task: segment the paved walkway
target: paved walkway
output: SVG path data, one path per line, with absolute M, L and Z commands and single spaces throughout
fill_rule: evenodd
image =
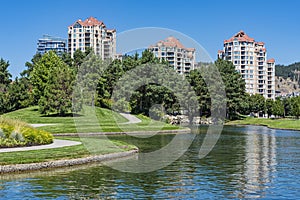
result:
M 9 152 L 25 151 L 34 150 L 47 149 L 58 148 L 62 147 L 73 146 L 81 144 L 81 142 L 66 140 L 54 139 L 53 143 L 52 144 L 44 145 L 35 146 L 25 147 L 7 148 L 0 148 L 0 153 Z
M 51 144 L 47 145 L 43 145 L 27 147 L 8 148 L 0 148 L 0 153 L 9 152 L 25 151 L 34 150 L 47 149 L 58 148 L 62 147 L 73 146 L 81 144 L 81 142 L 66 140 L 64 140 L 54 139 L 54 142 Z M 133 124 L 142 122 L 142 121 L 133 115 L 126 113 L 119 113 L 129 121 L 122 124 Z M 29 124 L 34 127 L 39 127 L 51 125 L 56 125 L 54 124 Z
M 140 119 L 133 115 L 126 113 L 118 113 L 127 119 L 129 121 L 121 124 L 133 124 L 142 122 Z
M 57 125 L 55 124 L 30 124 L 31 126 L 37 128 L 37 127 L 50 126 Z

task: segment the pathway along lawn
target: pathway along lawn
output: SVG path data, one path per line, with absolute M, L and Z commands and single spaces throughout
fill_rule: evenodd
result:
M 125 143 L 125 142 L 113 140 L 113 144 L 106 140 L 102 140 L 102 139 L 98 137 L 96 138 L 85 138 L 85 143 L 89 139 L 91 140 L 91 144 L 96 144 L 96 151 L 92 154 L 87 150 L 84 144 L 73 146 L 59 148 L 51 149 L 35 150 L 18 152 L 0 153 L 0 165 L 23 164 L 44 162 L 57 160 L 61 160 L 87 157 L 93 155 L 100 155 L 112 153 L 123 152 L 131 150 L 136 149 L 136 146 Z M 66 139 L 76 141 L 80 141 L 80 138 L 64 137 L 61 139 Z
M 274 119 L 258 118 L 248 117 L 242 120 L 237 120 L 226 123 L 226 125 L 261 125 L 266 126 L 270 128 L 280 129 L 295 130 L 300 130 L 300 120 L 298 119 L 285 119 L 287 118 L 281 119 Z
M 136 116 L 143 122 L 136 124 L 125 124 L 128 120 L 119 114 L 110 110 L 101 108 L 95 108 L 95 112 L 102 130 L 99 130 L 99 126 L 97 124 L 91 123 L 88 119 L 89 116 L 85 116 L 81 115 L 76 116 L 76 120 L 80 121 L 83 125 L 84 129 L 81 129 L 80 132 L 114 132 L 137 131 L 141 131 L 172 130 L 179 129 L 179 127 L 167 124 L 162 122 L 151 120 L 150 118 L 140 115 Z M 72 115 L 66 117 L 52 116 L 46 116 L 42 115 L 38 112 L 38 108 L 36 105 L 35 107 L 31 107 L 4 114 L 3 116 L 14 119 L 18 119 L 26 122 L 30 124 L 54 124 L 52 125 L 38 127 L 38 129 L 42 129 L 52 133 L 76 133 L 78 132 L 74 123 L 74 119 Z

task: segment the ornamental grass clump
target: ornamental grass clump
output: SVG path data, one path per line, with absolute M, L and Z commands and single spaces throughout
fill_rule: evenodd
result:
M 32 146 L 36 145 L 49 144 L 53 142 L 53 138 L 52 134 L 42 130 L 38 130 L 21 121 L 17 120 L 8 119 L 1 117 L 0 118 L 0 148 L 18 147 L 27 146 Z

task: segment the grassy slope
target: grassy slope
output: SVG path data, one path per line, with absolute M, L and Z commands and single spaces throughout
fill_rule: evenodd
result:
M 300 120 L 294 119 L 274 119 L 256 118 L 248 117 L 242 120 L 231 121 L 225 124 L 228 125 L 262 125 L 267 126 L 271 128 L 284 129 L 296 130 L 300 130 Z
M 0 165 L 19 164 L 32 163 L 50 161 L 54 160 L 67 159 L 80 158 L 92 155 L 86 148 L 83 144 L 80 145 L 51 149 L 37 150 L 18 152 L 1 153 L 0 160 Z M 100 138 L 86 138 L 84 142 L 88 142 L 89 139 L 96 147 L 96 151 L 92 154 L 102 155 L 103 154 L 119 152 L 127 151 L 136 148 L 135 146 L 127 144 L 123 142 L 117 141 L 113 141 L 114 146 L 109 142 Z M 61 138 L 63 139 L 67 139 L 79 141 L 81 140 L 78 138 L 72 138 Z
M 93 120 L 92 110 L 87 108 L 84 113 L 87 113 L 77 117 L 70 116 L 68 117 L 48 116 L 44 116 L 38 113 L 38 107 L 31 107 L 4 114 L 3 116 L 8 118 L 19 119 L 28 123 L 35 124 L 52 124 L 54 125 L 41 127 L 38 129 L 42 129 L 54 133 L 74 133 L 78 132 L 75 125 L 74 120 L 77 122 L 77 129 L 79 126 L 81 132 L 114 132 L 131 131 L 154 130 L 167 130 L 178 129 L 178 127 L 166 124 L 161 122 L 155 121 L 143 116 L 136 116 L 142 120 L 142 122 L 138 124 L 129 124 L 123 125 L 121 124 L 127 121 L 127 120 L 117 113 L 111 111 L 107 109 L 100 108 L 96 108 L 97 123 L 94 123 Z

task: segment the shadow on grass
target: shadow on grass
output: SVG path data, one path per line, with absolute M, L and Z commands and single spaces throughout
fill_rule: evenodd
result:
M 30 111 L 38 112 L 38 108 L 32 108 Z
M 85 116 L 80 114 L 74 113 L 68 113 L 64 115 L 61 115 L 57 113 L 56 113 L 54 114 L 41 115 L 41 117 L 46 117 L 44 118 L 51 117 L 62 117 L 60 118 L 67 117 L 80 117 Z

